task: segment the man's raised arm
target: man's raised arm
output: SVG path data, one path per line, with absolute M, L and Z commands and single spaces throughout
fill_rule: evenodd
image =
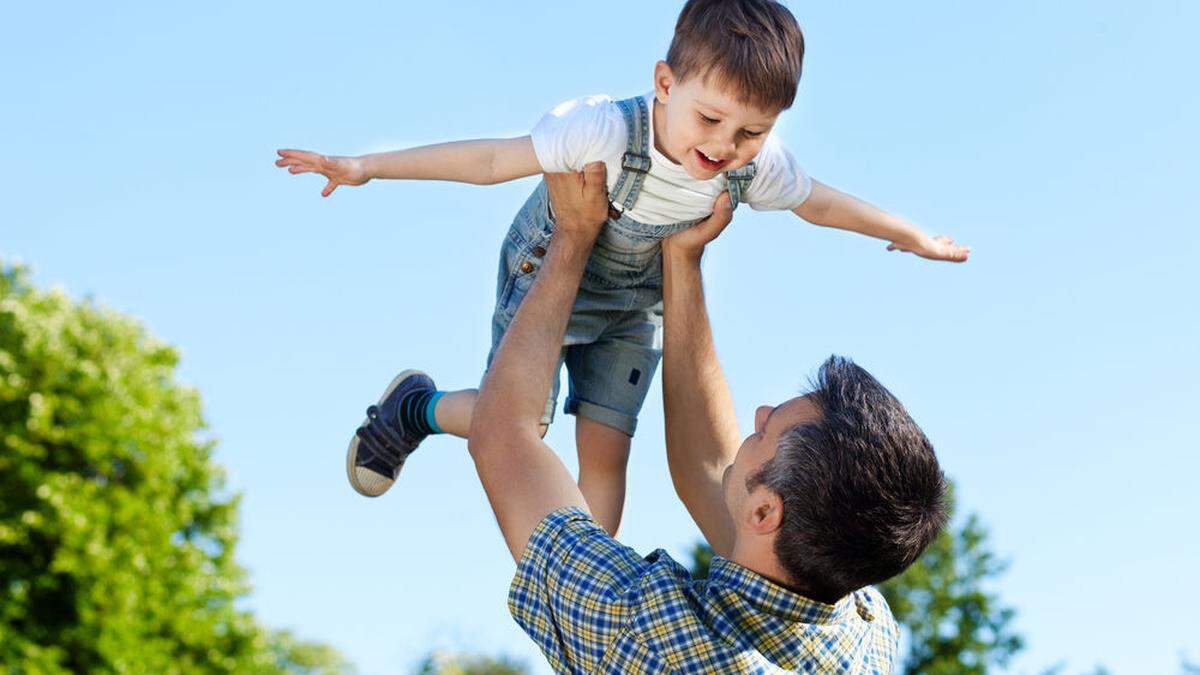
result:
M 724 499 L 722 480 L 726 468 L 733 463 L 739 444 L 739 434 L 730 392 L 716 355 L 701 280 L 700 261 L 705 245 L 719 234 L 730 221 L 731 209 L 727 194 L 717 199 L 713 215 L 707 220 L 665 240 L 663 244 L 664 276 L 664 330 L 663 375 L 664 409 L 668 463 L 676 491 L 714 551 L 723 556 L 730 556 L 734 530 Z
M 584 268 L 595 239 L 607 215 L 608 204 L 604 165 L 589 165 L 583 174 L 546 174 L 546 180 L 556 216 L 555 228 L 538 275 L 506 332 L 477 396 L 467 444 L 511 554 L 519 561 L 534 527 L 549 513 L 566 505 L 588 509 L 577 485 L 558 457 L 539 437 L 540 418 L 556 372 L 566 326 Z

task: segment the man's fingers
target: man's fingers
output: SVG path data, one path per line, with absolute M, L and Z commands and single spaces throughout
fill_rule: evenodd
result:
M 594 196 L 602 192 L 607 193 L 606 172 L 606 165 L 602 162 L 592 162 L 584 166 L 584 171 L 582 176 L 584 196 Z
M 712 214 L 709 218 L 710 226 L 722 227 L 730 222 L 732 217 L 732 205 L 728 192 L 724 192 L 719 195 L 714 204 L 714 210 Z

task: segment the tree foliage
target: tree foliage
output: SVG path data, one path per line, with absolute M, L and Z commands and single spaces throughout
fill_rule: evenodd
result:
M 483 655 L 464 653 L 433 652 L 417 668 L 416 675 L 527 675 L 528 669 L 520 661 L 507 657 L 495 658 Z
M 936 675 L 983 674 L 993 667 L 1003 667 L 1023 646 L 1023 638 L 1013 630 L 1014 609 L 1003 605 L 997 595 L 988 589 L 988 582 L 1002 573 L 1006 566 L 987 548 L 986 531 L 974 513 L 958 527 L 945 530 L 905 573 L 879 586 L 905 635 L 908 649 L 903 668 L 905 673 Z M 713 553 L 707 543 L 698 543 L 692 551 L 694 579 L 706 577 Z
M 234 560 L 238 496 L 224 494 L 222 470 L 211 460 L 215 444 L 198 436 L 203 427 L 199 394 L 175 382 L 176 351 L 148 335 L 139 323 L 89 302 L 77 303 L 61 292 L 43 292 L 30 286 L 25 269 L 0 264 L 0 662 L 30 673 L 89 672 L 240 672 L 337 672 L 347 666 L 333 649 L 261 627 L 251 613 L 237 609 L 234 602 L 249 591 L 244 572 Z
M 904 627 L 909 646 L 904 666 L 906 673 L 943 674 L 985 674 L 993 666 L 1004 667 L 1024 645 L 1023 638 L 1013 629 L 1014 609 L 1003 605 L 988 583 L 1004 572 L 1006 564 L 987 548 L 987 532 L 976 514 L 969 514 L 959 527 L 946 530 L 933 542 L 918 561 L 901 575 L 879 586 L 898 621 Z

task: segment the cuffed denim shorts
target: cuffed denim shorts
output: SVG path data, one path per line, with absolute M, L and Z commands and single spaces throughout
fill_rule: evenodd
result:
M 659 244 L 664 232 L 646 234 L 628 225 L 638 225 L 615 213 L 597 240 L 585 269 L 567 327 L 559 363 L 567 366 L 569 389 L 563 412 L 586 417 L 633 436 L 640 410 L 661 357 L 662 323 L 662 264 Z M 492 323 L 492 346 L 488 358 L 488 366 L 518 308 L 535 280 L 549 246 L 553 225 L 546 190 L 543 182 L 518 213 L 502 245 L 498 270 L 496 303 Z M 559 392 L 559 379 L 556 375 L 542 419 L 544 425 L 552 422 Z

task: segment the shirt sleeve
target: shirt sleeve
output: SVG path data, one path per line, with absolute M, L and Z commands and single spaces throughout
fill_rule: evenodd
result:
M 638 600 L 639 583 L 649 564 L 631 549 L 620 544 L 579 508 L 570 507 L 551 512 L 535 529 L 526 546 L 510 588 L 508 603 L 510 612 L 516 621 L 538 645 L 556 672 L 592 672 L 634 613 Z
M 625 121 L 619 109 L 609 96 L 595 95 L 566 101 L 547 112 L 530 132 L 536 156 L 544 172 L 580 171 L 588 162 L 607 161 L 622 154 L 626 145 L 627 133 Z
M 756 159 L 756 174 L 748 187 L 747 201 L 754 210 L 791 210 L 802 204 L 810 195 L 812 188 L 812 180 L 791 153 L 773 136 L 768 138 Z

